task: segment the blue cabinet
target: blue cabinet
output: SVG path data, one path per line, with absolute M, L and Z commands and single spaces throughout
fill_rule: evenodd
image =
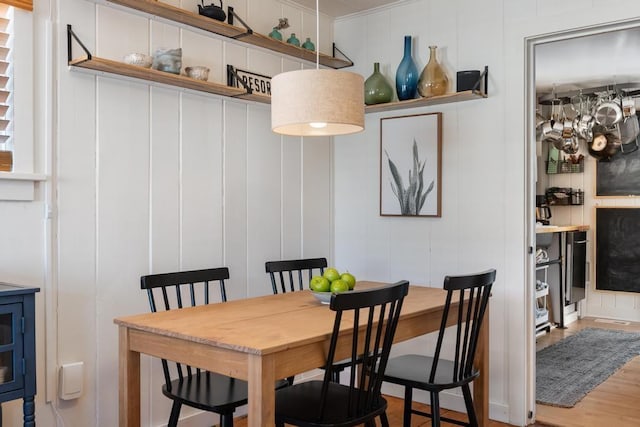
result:
M 35 294 L 40 288 L 24 287 L 0 282 L 0 403 L 21 398 L 23 399 L 23 415 L 25 427 L 35 427 L 35 404 L 34 399 L 36 392 L 35 312 Z M 2 413 L 0 405 L 0 427 L 2 426 Z

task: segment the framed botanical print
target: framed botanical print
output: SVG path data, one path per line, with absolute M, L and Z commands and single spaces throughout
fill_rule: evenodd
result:
M 380 125 L 380 216 L 402 216 L 441 217 L 441 131 L 442 113 L 433 113 L 382 118 Z

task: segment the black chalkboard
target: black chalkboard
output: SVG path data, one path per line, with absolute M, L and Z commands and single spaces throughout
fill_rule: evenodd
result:
M 605 290 L 633 292 L 640 292 L 640 208 L 597 208 L 596 213 L 596 289 Z
M 597 161 L 596 186 L 596 196 L 627 196 L 632 195 L 636 196 L 640 195 L 640 150 L 624 153 L 620 152 L 615 155 L 608 161 Z

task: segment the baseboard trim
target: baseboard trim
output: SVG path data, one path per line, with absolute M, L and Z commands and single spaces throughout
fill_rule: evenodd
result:
M 467 413 L 462 395 L 449 391 L 440 393 L 440 404 L 442 408 L 452 410 L 458 412 Z M 509 406 L 505 404 L 498 404 L 494 402 L 489 402 L 489 418 L 493 420 L 509 424 Z M 384 383 L 382 389 L 382 393 L 402 399 L 404 396 L 404 388 L 397 385 Z M 430 400 L 428 393 L 421 390 L 414 389 L 413 394 L 413 400 L 422 403 L 429 404 Z

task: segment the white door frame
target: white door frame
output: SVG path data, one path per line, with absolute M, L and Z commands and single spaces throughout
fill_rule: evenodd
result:
M 535 47 L 540 44 L 620 30 L 640 27 L 640 16 L 632 19 L 588 26 L 577 29 L 572 29 L 539 35 L 525 37 L 525 120 L 526 150 L 527 158 L 525 172 L 525 190 L 527 195 L 525 206 L 529 225 L 527 235 L 531 255 L 535 250 L 535 215 L 536 175 L 536 137 L 535 120 L 536 102 L 535 79 Z M 535 389 L 536 385 L 536 368 L 535 317 L 533 309 L 529 309 L 526 323 L 528 340 L 526 371 L 527 383 L 528 423 L 533 423 L 536 415 Z M 528 265 L 527 280 L 528 284 L 526 294 L 531 308 L 535 302 L 535 258 L 531 256 Z

